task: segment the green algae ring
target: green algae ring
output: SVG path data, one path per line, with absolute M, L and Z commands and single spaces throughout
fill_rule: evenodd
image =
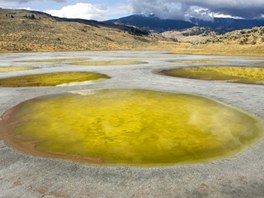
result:
M 236 153 L 258 139 L 261 135 L 261 125 L 257 119 L 241 111 L 210 99 L 198 96 L 146 90 L 99 90 L 75 94 L 52 95 L 36 98 L 22 103 L 6 112 L 3 116 L 1 136 L 7 144 L 15 148 L 34 155 L 67 159 L 91 163 L 114 165 L 159 166 L 180 163 L 195 163 L 229 156 Z

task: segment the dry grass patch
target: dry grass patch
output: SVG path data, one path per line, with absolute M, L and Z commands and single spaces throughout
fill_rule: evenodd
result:
M 111 78 L 106 75 L 97 73 L 87 72 L 62 72 L 58 73 L 50 73 L 40 74 L 30 75 L 20 76 L 5 78 L 0 79 L 0 86 L 5 87 L 21 87 L 40 86 L 54 86 L 62 84 L 77 82 L 82 82 L 95 80 L 102 79 L 106 79 Z
M 170 76 L 196 79 L 211 80 L 222 80 L 226 81 L 239 83 L 254 84 L 259 84 L 263 85 L 264 83 L 264 68 L 260 67 L 237 67 L 231 66 L 217 67 L 210 66 L 206 67 L 189 67 L 164 70 L 159 73 Z
M 206 44 L 200 45 L 184 44 L 175 46 L 175 48 L 171 50 L 172 53 L 177 54 L 195 54 L 222 55 L 241 55 L 248 56 L 246 55 L 259 56 L 264 56 L 264 45 L 245 45 L 233 44 L 217 43 L 215 44 Z
M 59 19 L 43 13 L 32 13 L 33 12 L 22 10 L 10 10 L 2 9 L 0 13 L 0 22 L 1 26 L 0 31 L 0 52 L 39 52 L 70 51 L 104 50 L 121 50 L 119 49 L 127 50 L 139 48 L 143 48 L 146 46 L 156 45 L 157 41 L 162 37 L 159 36 L 146 35 L 147 33 L 136 28 L 124 26 L 119 28 L 115 26 L 110 26 L 103 23 L 98 23 L 94 21 L 83 23 Z M 33 14 L 34 18 L 29 17 Z

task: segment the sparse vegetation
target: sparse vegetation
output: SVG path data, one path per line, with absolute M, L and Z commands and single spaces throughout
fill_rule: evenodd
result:
M 255 27 L 251 29 L 238 30 L 221 35 L 212 34 L 204 37 L 200 35 L 196 36 L 186 36 L 179 40 L 183 42 L 190 42 L 188 43 L 182 43 L 173 49 L 171 53 L 197 54 L 212 54 L 235 55 L 249 55 L 264 56 L 264 27 Z
M 36 19 L 35 15 L 33 14 L 26 14 L 24 17 L 28 19 L 32 19 L 32 20 Z
M 231 32 L 226 33 L 222 35 L 214 36 L 206 39 L 200 42 L 200 44 L 217 43 L 233 44 L 246 45 L 254 45 L 259 44 L 264 45 L 264 27 L 255 27 L 251 29 L 249 29 L 239 30 Z
M 94 24 L 91 22 L 86 24 L 82 21 L 76 22 L 64 20 L 39 12 L 34 12 L 23 10 L 12 10 L 0 9 L 0 22 L 1 26 L 0 31 L 0 52 L 23 52 L 46 51 L 72 51 L 95 50 L 110 50 L 143 48 L 154 45 L 158 45 L 158 37 L 144 34 L 139 28 L 124 27 L 124 30 L 108 25 L 103 26 L 99 24 Z
M 175 41 L 191 43 L 199 42 L 201 40 L 205 38 L 209 38 L 216 35 L 217 33 L 210 29 L 211 28 L 199 27 L 195 26 L 195 27 L 190 28 L 177 31 L 167 31 L 162 33 L 163 36 L 168 39 L 174 39 Z

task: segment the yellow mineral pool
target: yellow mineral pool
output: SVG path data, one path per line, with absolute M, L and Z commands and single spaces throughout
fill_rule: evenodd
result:
M 264 67 L 256 67 L 234 66 L 202 66 L 200 67 L 184 67 L 172 69 L 164 70 L 160 72 L 162 74 L 175 77 L 179 77 L 196 79 L 209 80 L 218 80 L 239 83 L 252 84 L 256 84 L 263 85 L 264 83 Z
M 4 78 L 0 78 L 0 87 L 22 87 L 43 86 L 55 86 L 64 84 L 73 83 L 92 81 L 104 79 L 109 79 L 110 77 L 104 74 L 97 73 L 91 72 L 59 72 L 57 73 L 49 73 L 37 74 L 18 76 Z
M 261 135 L 261 126 L 259 120 L 244 112 L 213 100 L 199 96 L 146 90 L 99 90 L 69 94 L 45 96 L 24 102 L 6 112 L 1 123 L 1 135 L 5 142 L 15 148 L 34 155 L 62 158 L 91 163 L 114 165 L 159 166 L 180 163 L 193 163 L 226 157 L 236 153 L 258 139 Z

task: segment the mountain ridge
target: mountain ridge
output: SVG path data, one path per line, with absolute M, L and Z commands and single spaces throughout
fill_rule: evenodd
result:
M 150 17 L 142 15 L 130 15 L 132 16 L 123 17 L 118 19 L 114 19 L 106 21 L 105 22 L 109 24 L 123 24 L 135 26 L 151 31 L 155 30 L 156 32 L 160 32 L 165 30 L 182 29 L 190 28 L 197 25 L 184 21 L 180 20 L 166 19 L 161 19 L 157 17 L 153 16 Z
M 213 18 L 213 20 L 209 21 L 193 18 L 191 18 L 189 22 L 183 20 L 165 19 L 161 19 L 157 17 L 153 16 L 137 15 L 129 15 L 131 16 L 124 17 L 117 19 L 112 19 L 104 22 L 109 23 L 122 25 L 130 25 L 145 29 L 149 31 L 160 32 L 185 29 L 190 28 L 197 26 L 210 28 L 215 31 L 219 33 L 223 33 L 233 31 L 235 30 L 248 29 L 248 28 L 264 26 L 264 19 L 245 19 L 223 18 Z

